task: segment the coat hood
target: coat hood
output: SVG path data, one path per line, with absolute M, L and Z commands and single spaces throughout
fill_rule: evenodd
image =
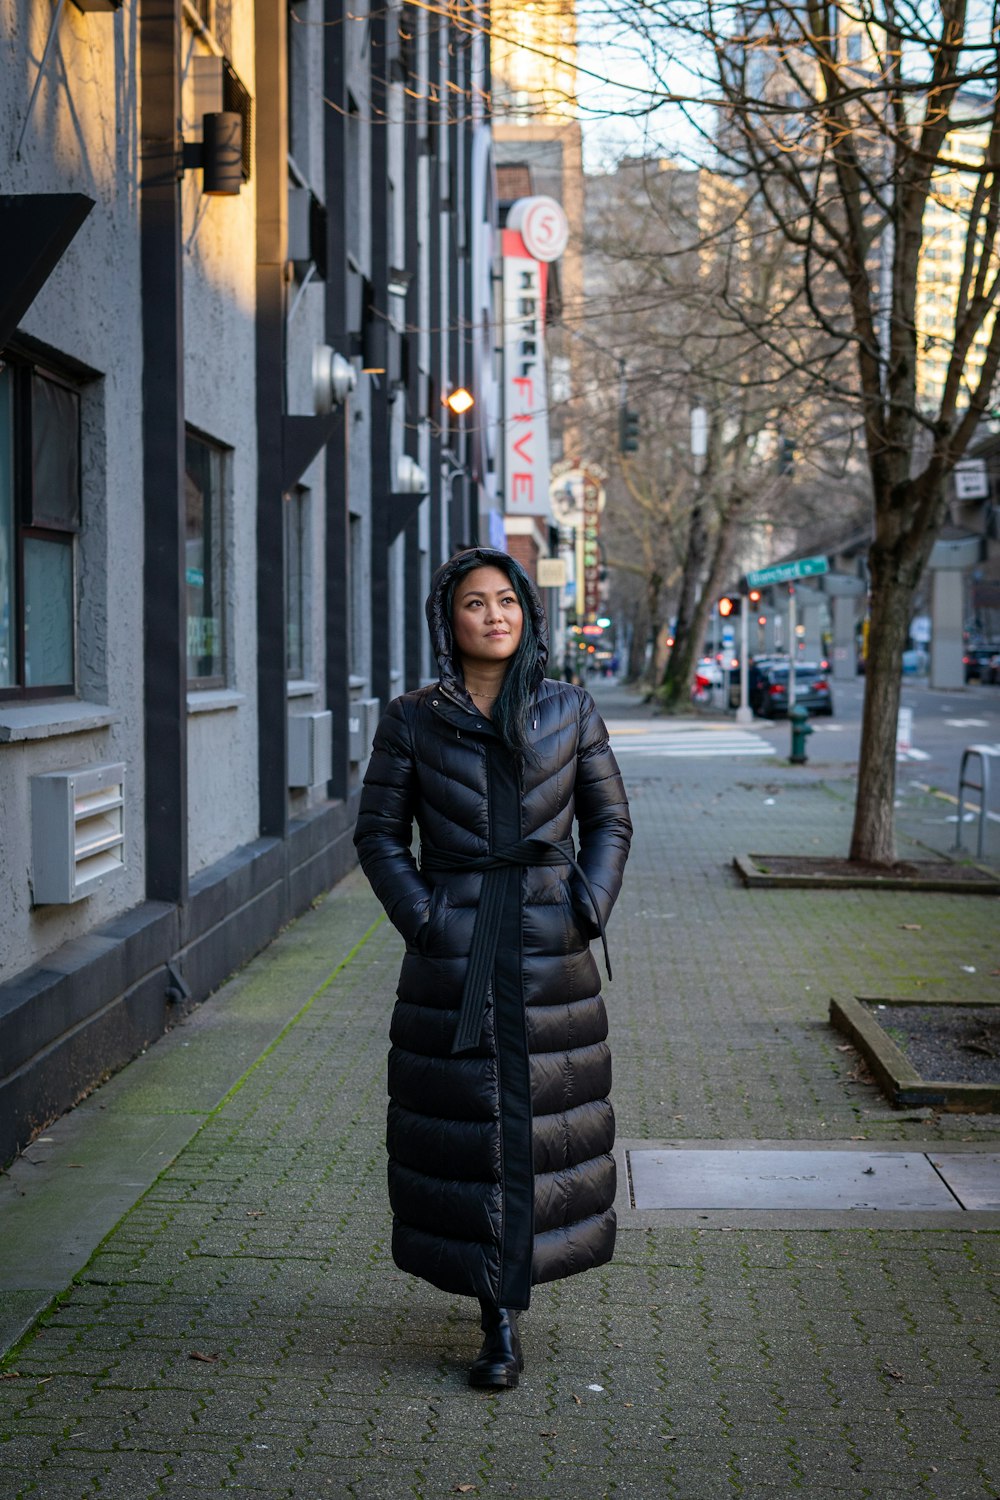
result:
M 495 566 L 505 572 L 515 585 L 526 614 L 533 626 L 537 644 L 536 688 L 543 678 L 548 657 L 548 628 L 545 610 L 536 586 L 520 564 L 506 552 L 488 547 L 477 547 L 457 553 L 438 568 L 433 577 L 425 608 L 432 644 L 439 668 L 441 684 L 454 690 L 465 691 L 460 668 L 454 657 L 454 645 L 447 602 L 449 589 L 457 574 L 466 571 L 470 562 L 475 566 Z

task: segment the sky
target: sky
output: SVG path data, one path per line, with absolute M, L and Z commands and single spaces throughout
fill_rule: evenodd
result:
M 589 173 L 611 170 L 622 155 L 667 156 L 696 161 L 701 151 L 698 134 L 677 106 L 661 101 L 664 88 L 683 93 L 691 93 L 695 80 L 679 60 L 667 63 L 661 54 L 657 60 L 664 73 L 657 79 L 651 64 L 651 45 L 605 0 L 579 0 L 576 7 L 578 50 L 578 94 L 584 141 L 584 166 Z M 702 113 L 706 128 L 710 128 L 710 110 Z

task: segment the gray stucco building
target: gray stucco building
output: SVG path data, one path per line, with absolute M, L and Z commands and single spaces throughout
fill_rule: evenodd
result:
M 492 387 L 489 311 L 493 215 L 486 42 L 479 33 L 430 10 L 312 0 L 68 0 L 50 7 L 0 0 L 10 59 L 0 81 L 0 1154 L 4 1162 L 43 1124 L 162 1032 L 349 867 L 357 790 L 378 708 L 431 673 L 421 607 L 432 568 L 458 544 L 489 537 L 497 501 L 486 406 L 459 420 L 443 404 L 451 389 Z

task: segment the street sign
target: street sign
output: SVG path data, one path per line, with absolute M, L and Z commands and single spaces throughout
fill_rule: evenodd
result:
M 980 459 L 965 460 L 955 466 L 954 479 L 956 498 L 960 500 L 974 500 L 989 498 L 990 489 L 985 460 Z
M 747 586 L 752 589 L 796 580 L 802 578 L 826 574 L 829 570 L 829 564 L 826 556 L 817 556 L 780 564 L 746 573 Z
M 539 588 L 555 587 L 561 588 L 565 586 L 567 579 L 567 571 L 565 559 L 561 558 L 539 558 L 537 562 L 537 584 Z

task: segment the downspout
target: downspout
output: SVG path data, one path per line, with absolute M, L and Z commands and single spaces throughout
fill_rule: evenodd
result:
M 144 545 L 144 715 L 146 894 L 150 900 L 184 904 L 188 893 L 187 714 L 186 601 L 184 582 L 184 341 L 181 251 L 182 226 L 179 57 L 181 28 L 180 0 L 140 0 L 141 151 L 139 212 L 141 257 L 143 374 L 142 401 Z
M 284 499 L 282 455 L 285 351 L 285 278 L 287 259 L 287 64 L 286 11 L 284 0 L 256 0 L 255 15 L 256 101 L 258 124 L 256 132 L 256 411 L 258 475 L 256 541 L 257 619 L 257 688 L 259 833 L 283 839 L 288 829 Z

